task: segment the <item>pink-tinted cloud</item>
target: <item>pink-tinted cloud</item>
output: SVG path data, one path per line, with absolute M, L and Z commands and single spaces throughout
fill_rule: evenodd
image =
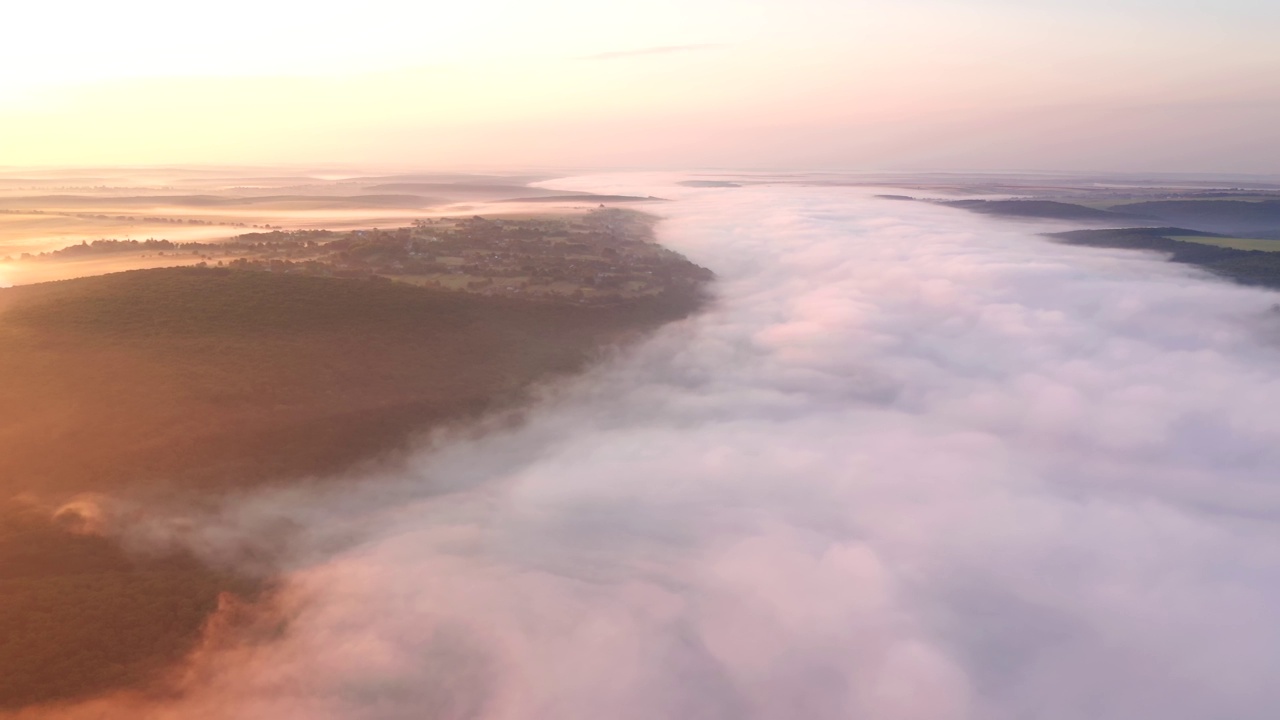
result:
M 698 717 L 704 718 L 929 720 L 1269 718 L 1280 699 L 1273 679 L 1280 670 L 1280 499 L 1272 479 L 1280 457 L 1280 355 L 1274 293 L 1231 285 L 1153 256 L 1055 245 L 1034 234 L 1048 226 L 1010 223 L 930 205 L 875 200 L 861 189 L 776 186 L 690 190 L 661 175 L 563 180 L 569 188 L 670 196 L 662 239 L 720 274 L 715 306 L 548 396 L 526 424 L 447 442 L 423 453 L 408 472 L 326 495 L 287 493 L 249 497 L 187 539 L 211 553 L 281 514 L 314 529 L 293 562 L 281 600 L 293 620 L 283 640 L 210 654 L 187 695 L 173 703 L 85 708 L 134 718 L 482 718 L 490 720 Z

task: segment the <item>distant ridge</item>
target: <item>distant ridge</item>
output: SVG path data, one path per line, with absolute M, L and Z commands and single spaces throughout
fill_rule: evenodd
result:
M 121 689 L 166 689 L 166 676 L 198 642 L 209 619 L 230 595 L 251 601 L 271 580 L 225 571 L 187 553 L 126 553 L 112 533 L 81 533 L 98 506 L 62 504 L 91 492 L 102 502 L 104 523 L 128 523 L 158 508 L 217 502 L 227 494 L 291 481 L 340 483 L 349 468 L 397 463 L 419 432 L 472 421 L 486 411 L 517 408 L 538 384 L 574 373 L 599 360 L 612 345 L 628 342 L 697 310 L 703 300 L 696 291 L 596 307 L 431 289 L 385 280 L 344 279 L 213 268 L 166 268 L 134 271 L 0 289 L 0 514 L 0 716 L 39 703 L 77 700 Z M 128 517 L 112 516 L 110 498 L 121 499 Z M 293 530 L 286 523 L 273 538 L 285 545 Z
M 526 196 L 533 197 L 552 196 L 563 197 L 568 194 L 563 191 L 549 190 L 514 184 L 482 183 L 463 183 L 403 182 L 374 185 L 365 189 L 374 192 L 420 194 L 418 193 L 449 195 L 454 194 L 463 195 L 502 196 Z
M 958 201 L 939 201 L 939 204 L 968 210 L 984 214 L 1017 217 L 1070 220 L 1088 220 L 1133 221 L 1135 214 L 1124 214 L 1068 203 L 1044 200 L 960 200 Z
M 418 195 L 395 194 L 367 194 L 347 196 L 313 195 L 279 195 L 230 197 L 211 195 L 102 196 L 72 195 L 47 195 L 0 199 L 0 207 L 11 209 L 62 207 L 115 207 L 128 206 L 227 207 L 281 203 L 314 203 L 334 207 L 399 207 L 416 208 L 431 205 L 435 201 Z
M 1211 199 L 1207 200 L 1173 200 L 1138 202 L 1114 207 L 1111 211 L 1134 217 L 1158 218 L 1162 221 L 1188 227 L 1216 232 L 1272 238 L 1280 238 L 1280 200 L 1250 201 Z
M 498 202 L 600 202 L 637 202 L 666 201 L 665 198 L 616 195 L 602 195 L 585 194 L 581 195 L 560 195 L 537 197 L 526 197 L 506 199 Z
M 1015 200 L 972 200 L 934 201 L 939 204 L 995 216 L 1113 223 L 1117 225 L 1146 226 L 1161 224 L 1191 229 L 1195 231 L 1269 239 L 1280 239 L 1280 200 L 1249 201 L 1213 199 L 1182 199 L 1135 202 L 1115 205 L 1106 210 L 1060 201 L 1019 199 Z
M 1155 251 L 1165 253 L 1171 262 L 1199 266 L 1217 275 L 1241 284 L 1280 288 L 1280 253 L 1261 250 L 1246 250 L 1174 239 L 1178 237 L 1220 238 L 1217 234 L 1174 227 L 1132 228 L 1070 231 L 1046 235 L 1058 242 L 1081 246 Z

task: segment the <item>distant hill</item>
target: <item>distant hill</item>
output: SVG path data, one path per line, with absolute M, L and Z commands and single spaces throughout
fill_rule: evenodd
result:
M 114 491 L 121 482 L 193 482 L 214 486 L 326 472 L 393 444 L 385 427 L 413 428 L 422 422 L 472 411 L 509 398 L 534 380 L 581 366 L 600 344 L 687 313 L 697 304 L 693 298 L 641 299 L 606 309 L 433 290 L 382 280 L 353 280 L 207 268 L 171 268 L 130 272 L 0 290 L 0 404 L 9 409 L 0 418 L 0 491 Z M 339 444 L 306 442 L 317 433 L 344 437 Z
M 1221 237 L 1215 234 L 1175 227 L 1133 228 L 1098 230 L 1079 230 L 1047 235 L 1060 242 L 1085 246 L 1157 251 L 1167 253 L 1170 261 L 1199 266 L 1230 280 L 1244 284 L 1280 288 L 1280 253 L 1257 250 L 1245 250 L 1173 239 L 1173 237 Z
M 313 195 L 269 195 L 244 197 L 211 195 L 157 195 L 129 196 L 49 195 L 0 198 L 0 208 L 13 209 L 158 207 L 162 206 L 183 207 L 233 207 L 281 204 L 323 205 L 330 207 L 354 207 L 419 208 L 429 206 L 432 202 L 428 198 L 403 194 L 364 194 L 348 196 Z
M 419 182 L 402 182 L 373 185 L 365 188 L 371 192 L 425 194 L 449 197 L 463 197 L 479 199 L 491 199 L 521 197 L 542 197 L 546 196 L 567 197 L 564 191 L 543 189 L 521 185 L 489 183 L 441 183 Z
M 123 273 L 0 290 L 0 534 L 0 710 L 88 695 L 121 686 L 146 686 L 192 647 L 206 618 L 228 592 L 247 598 L 266 588 L 262 580 L 215 570 L 186 555 L 133 556 L 91 528 L 92 513 L 56 508 L 86 492 L 129 498 L 139 507 L 207 500 L 239 489 L 312 477 L 339 477 L 344 469 L 380 458 L 391 463 L 416 433 L 520 403 L 534 384 L 575 371 L 599 356 L 603 349 L 693 311 L 700 301 L 694 293 L 591 307 L 431 290 L 384 280 L 352 280 L 217 269 L 174 268 Z
M 939 204 L 968 210 L 984 214 L 1012 217 L 1091 221 L 1109 221 L 1132 220 L 1133 214 L 1122 214 L 1069 203 L 1045 200 L 960 200 L 958 201 L 940 201 Z
M 1280 238 L 1280 201 L 1246 201 L 1213 199 L 1209 200 L 1178 200 L 1141 202 L 1115 206 L 1112 211 L 1119 214 L 1140 218 L 1153 218 L 1163 222 L 1204 231 L 1249 237 Z
M 462 173 L 412 173 L 406 174 L 379 176 L 368 176 L 351 178 L 341 181 L 345 183 L 445 183 L 507 185 L 526 185 L 532 182 L 551 179 L 553 175 L 489 175 Z
M 1064 202 L 1048 200 L 975 200 L 941 201 L 940 204 L 996 216 L 1082 221 L 1091 223 L 1106 222 L 1121 225 L 1172 225 L 1197 231 L 1245 237 L 1280 239 L 1280 200 L 1249 201 L 1214 199 L 1179 199 L 1120 204 L 1105 210 Z
M 565 194 L 546 196 L 530 196 L 507 199 L 502 202 L 584 202 L 591 203 L 622 202 L 642 202 L 663 200 L 661 198 L 618 195 L 605 195 L 583 194 L 566 195 Z

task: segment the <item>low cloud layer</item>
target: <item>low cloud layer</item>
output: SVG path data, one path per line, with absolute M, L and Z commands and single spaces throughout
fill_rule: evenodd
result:
M 227 515 L 247 527 L 272 512 L 343 530 L 299 555 L 282 598 L 295 618 L 282 641 L 210 652 L 180 702 L 127 706 L 130 717 L 181 718 L 582 720 L 651 718 L 941 720 L 1270 719 L 1280 703 L 1280 496 L 1273 477 L 1280 464 L 1280 295 L 1228 284 L 1148 255 L 1056 245 L 1034 235 L 1038 229 L 924 204 L 879 200 L 856 188 L 753 187 L 703 190 L 675 187 L 673 177 L 577 178 L 566 187 L 680 198 L 663 207 L 662 240 L 720 275 L 716 305 L 549 397 L 526 425 L 449 443 L 420 457 L 406 477 L 378 479 L 337 498 L 261 496 Z M 124 712 L 120 705 L 93 703 L 84 712 Z

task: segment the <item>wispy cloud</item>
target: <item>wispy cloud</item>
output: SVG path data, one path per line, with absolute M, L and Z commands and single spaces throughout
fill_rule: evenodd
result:
M 691 44 L 689 45 L 664 46 L 622 51 L 608 52 L 584 56 L 578 58 L 584 60 L 611 60 L 645 56 L 665 55 L 706 50 L 723 47 L 721 44 Z

